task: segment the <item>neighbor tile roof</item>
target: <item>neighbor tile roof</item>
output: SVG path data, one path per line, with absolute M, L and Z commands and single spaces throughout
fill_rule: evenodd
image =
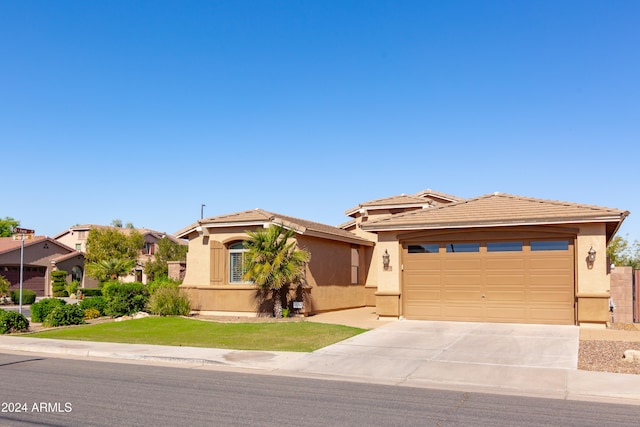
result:
M 0 254 L 3 253 L 12 251 L 21 247 L 21 240 L 15 240 L 11 237 L 0 237 Z M 47 238 L 46 236 L 34 236 L 33 240 L 25 240 L 25 247 L 36 242 L 43 240 Z
M 610 208 L 559 201 L 539 199 L 499 193 L 495 193 L 432 208 L 409 212 L 362 224 L 362 229 L 371 231 L 433 229 L 478 226 L 528 225 L 537 224 L 551 224 L 585 222 L 606 222 L 612 224 L 610 232 L 614 233 L 629 212 Z
M 155 237 L 160 238 L 163 234 L 168 238 L 176 243 L 180 244 L 184 244 L 186 243 L 178 239 L 173 235 L 155 230 L 144 228 L 115 227 L 110 225 L 84 224 L 82 225 L 75 225 L 64 231 L 53 237 L 57 239 L 61 237 L 71 231 L 84 231 L 94 229 L 98 229 L 102 230 L 107 229 L 115 229 L 120 231 L 127 235 L 130 234 L 131 230 L 135 230 L 144 236 L 148 234 L 154 235 Z
M 268 223 L 281 224 L 293 229 L 297 232 L 304 235 L 319 235 L 326 238 L 331 238 L 337 240 L 342 240 L 353 241 L 364 244 L 372 244 L 371 242 L 356 235 L 348 231 L 332 226 L 289 216 L 270 212 L 260 209 L 239 212 L 213 217 L 203 219 L 175 233 L 179 237 L 184 237 L 200 225 L 205 227 L 209 226 L 229 226 L 248 225 L 261 222 Z

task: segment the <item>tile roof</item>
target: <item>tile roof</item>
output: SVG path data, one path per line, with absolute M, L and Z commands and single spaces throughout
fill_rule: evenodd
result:
M 460 201 L 464 199 L 448 194 L 429 189 L 424 190 L 414 194 L 414 196 L 422 198 L 424 197 L 431 196 L 452 201 Z
M 21 247 L 21 240 L 15 240 L 11 237 L 0 237 L 0 253 L 10 252 Z M 33 240 L 25 240 L 25 246 L 29 245 L 48 238 L 45 236 L 34 236 Z
M 313 235 L 330 239 L 351 241 L 363 244 L 372 245 L 371 242 L 356 235 L 348 231 L 332 226 L 289 216 L 270 212 L 260 209 L 239 212 L 213 217 L 205 218 L 177 232 L 176 236 L 181 237 L 185 237 L 200 225 L 205 227 L 238 226 L 253 225 L 257 223 L 267 223 L 280 224 L 293 229 L 300 234 L 305 235 Z
M 371 231 L 432 229 L 479 226 L 493 226 L 547 224 L 591 222 L 605 222 L 614 224 L 613 233 L 630 212 L 610 208 L 559 201 L 539 199 L 499 193 L 494 193 L 433 208 L 409 212 L 362 224 L 362 229 Z
M 82 231 L 94 229 L 115 229 L 120 231 L 126 234 L 130 234 L 131 230 L 135 230 L 144 236 L 148 234 L 154 235 L 155 237 L 160 238 L 163 234 L 175 243 L 184 244 L 186 243 L 172 235 L 168 233 L 162 232 L 155 230 L 144 228 L 115 227 L 110 225 L 86 224 L 81 225 L 75 225 L 60 233 L 53 238 L 58 239 L 70 231 Z
M 432 199 L 448 200 L 453 202 L 463 200 L 457 197 L 429 189 L 427 189 L 412 195 L 402 194 L 384 198 L 364 202 L 345 211 L 346 215 L 350 216 L 357 212 L 363 208 L 396 208 L 405 207 L 436 206 L 444 203 Z

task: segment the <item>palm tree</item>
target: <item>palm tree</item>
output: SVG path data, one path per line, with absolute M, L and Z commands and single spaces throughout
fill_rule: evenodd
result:
M 292 239 L 295 235 L 295 230 L 287 229 L 280 225 L 273 225 L 266 229 L 260 229 L 253 232 L 247 231 L 249 238 L 244 244 L 248 251 L 245 255 L 245 270 L 244 279 L 252 282 L 261 290 L 272 296 L 274 314 L 276 318 L 282 317 L 282 307 L 288 303 L 288 295 L 291 285 L 300 284 L 304 278 L 306 264 L 310 259 L 310 253 L 306 250 L 297 248 L 296 241 Z
M 112 258 L 114 259 L 103 260 L 87 264 L 86 269 L 88 275 L 97 279 L 100 281 L 117 280 L 119 277 L 128 275 L 136 264 L 135 260 L 127 259 L 122 259 Z

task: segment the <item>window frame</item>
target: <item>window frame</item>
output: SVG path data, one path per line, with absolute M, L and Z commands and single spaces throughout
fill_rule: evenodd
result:
M 228 254 L 227 256 L 229 269 L 228 270 L 228 283 L 231 285 L 238 285 L 251 284 L 252 282 L 243 280 L 241 276 L 239 280 L 234 280 L 234 273 L 238 273 L 235 271 L 235 265 L 237 262 L 237 258 L 233 259 L 239 255 L 240 255 L 240 260 L 241 266 L 244 270 L 245 258 L 246 254 L 249 250 L 244 247 L 243 241 L 236 241 L 231 243 L 227 246 L 227 250 Z

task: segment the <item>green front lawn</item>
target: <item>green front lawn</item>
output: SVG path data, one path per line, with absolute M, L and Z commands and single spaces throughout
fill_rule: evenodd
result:
M 141 319 L 87 325 L 44 331 L 28 335 L 30 337 L 90 341 L 200 347 L 245 350 L 283 351 L 310 352 L 351 337 L 367 330 L 345 326 L 302 321 L 294 322 L 217 323 L 178 317 L 149 317 Z

